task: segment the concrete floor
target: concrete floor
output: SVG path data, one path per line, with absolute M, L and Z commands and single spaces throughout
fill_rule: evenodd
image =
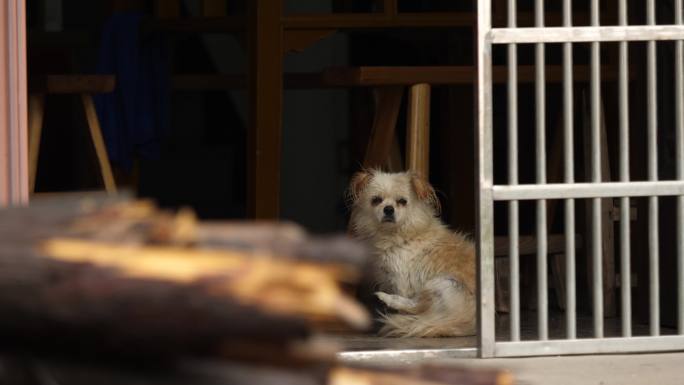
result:
M 512 358 L 486 359 L 472 358 L 476 354 L 476 350 L 455 349 L 450 353 L 442 351 L 438 353 L 431 349 L 418 349 L 406 354 L 395 356 L 372 352 L 350 355 L 343 353 L 338 356 L 341 361 L 352 363 L 369 363 L 394 366 L 405 364 L 417 364 L 423 362 L 435 362 L 472 368 L 490 368 L 508 371 L 512 374 L 516 385 L 680 385 L 684 384 L 684 352 L 672 353 L 605 355 L 563 356 Z
M 510 371 L 513 375 L 518 385 L 641 385 L 684 385 L 684 352 L 676 353 L 605 355 L 564 356 L 492 359 L 483 359 L 473 358 L 477 355 L 476 337 L 437 338 L 382 338 L 372 335 L 338 335 L 329 337 L 343 347 L 343 352 L 338 354 L 339 360 L 356 363 L 370 363 L 394 365 L 401 364 L 413 364 L 428 361 L 475 367 L 497 368 Z M 564 338 L 564 328 L 563 317 L 552 314 L 550 318 L 550 334 L 558 338 Z M 536 339 L 536 317 L 523 317 L 528 321 L 523 324 L 522 333 L 524 340 Z M 578 320 L 578 335 L 589 337 L 593 334 L 591 317 L 581 316 Z M 605 336 L 620 336 L 620 319 L 605 319 Z M 497 339 L 508 340 L 508 322 L 506 317 L 500 317 L 497 321 Z M 632 332 L 636 335 L 648 335 L 648 325 L 634 324 Z M 661 334 L 673 334 L 674 330 L 663 328 Z
M 684 353 L 663 353 L 656 354 L 610 355 L 586 356 L 544 357 L 496 359 L 448 359 L 441 362 L 472 367 L 500 368 L 510 371 L 514 377 L 517 385 L 680 385 L 684 384 Z

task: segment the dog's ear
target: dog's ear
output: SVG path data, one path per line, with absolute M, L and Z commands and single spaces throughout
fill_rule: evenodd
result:
M 418 198 L 422 201 L 428 204 L 433 207 L 437 216 L 441 215 L 441 205 L 439 200 L 433 187 L 422 177 L 415 173 L 411 173 L 411 183 L 415 193 Z
M 366 170 L 357 172 L 352 176 L 349 188 L 347 195 L 350 203 L 356 202 L 359 196 L 366 187 L 370 181 L 372 176 L 371 172 L 365 171 Z

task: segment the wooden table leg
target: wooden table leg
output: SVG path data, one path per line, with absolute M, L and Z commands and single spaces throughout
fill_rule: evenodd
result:
M 248 92 L 249 104 L 249 118 L 247 140 L 247 200 L 248 216 L 257 219 L 276 219 L 279 215 L 281 139 L 282 117 L 282 28 L 281 24 L 282 8 L 282 0 L 254 0 L 248 2 L 248 14 L 249 88 Z

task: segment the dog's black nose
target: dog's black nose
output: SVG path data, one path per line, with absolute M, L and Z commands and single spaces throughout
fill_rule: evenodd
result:
M 394 213 L 394 207 L 389 205 L 383 208 L 383 211 L 386 216 L 393 215 Z

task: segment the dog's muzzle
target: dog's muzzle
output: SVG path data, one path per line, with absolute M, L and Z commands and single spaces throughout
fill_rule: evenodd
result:
M 385 222 L 393 223 L 395 222 L 395 218 L 394 213 L 395 211 L 393 206 L 388 205 L 383 208 L 383 215 L 384 213 L 382 220 L 383 224 Z

